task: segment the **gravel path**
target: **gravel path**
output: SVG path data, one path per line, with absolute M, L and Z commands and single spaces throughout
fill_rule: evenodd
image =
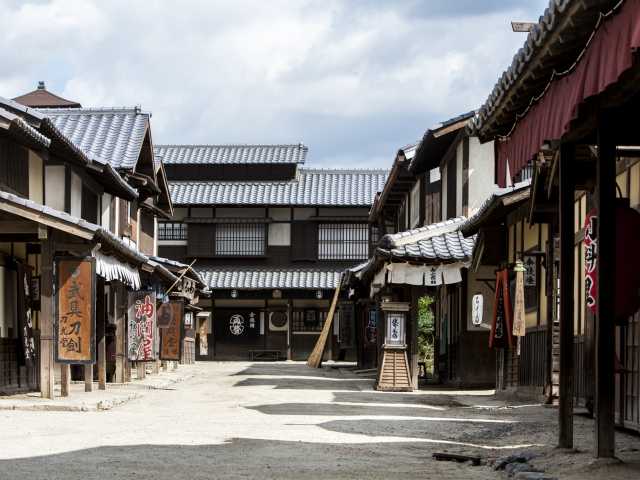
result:
M 106 412 L 46 412 L 0 411 L 0 479 L 84 479 L 134 478 L 138 479 L 287 478 L 363 478 L 478 479 L 501 478 L 489 467 L 434 461 L 430 456 L 435 452 L 471 453 L 486 460 L 520 451 L 548 452 L 552 433 L 539 426 L 553 420 L 554 411 L 537 406 L 506 408 L 485 392 L 423 391 L 413 394 L 374 393 L 371 380 L 340 370 L 309 370 L 305 365 L 293 363 L 262 364 L 213 362 L 192 366 L 193 377 L 170 390 L 151 391 L 143 397 Z

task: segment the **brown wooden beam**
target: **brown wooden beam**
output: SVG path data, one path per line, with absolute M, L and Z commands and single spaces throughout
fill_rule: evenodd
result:
M 597 164 L 597 172 L 596 183 L 598 220 L 597 235 L 598 246 L 597 269 L 597 276 L 596 353 L 595 408 L 596 418 L 595 445 L 595 456 L 609 458 L 615 455 L 615 434 L 614 430 L 615 414 L 615 376 L 614 371 L 615 343 L 615 304 L 616 280 L 615 263 L 616 257 L 615 246 L 616 156 L 615 131 L 612 127 L 612 114 L 602 114 L 598 120 L 598 144 L 599 160 Z
M 16 220 L 2 220 L 0 223 L 0 231 L 3 235 L 10 234 L 38 234 L 38 224 L 33 222 L 28 221 Z
M 54 373 L 53 318 L 54 314 L 53 303 L 53 237 L 52 233 L 49 229 L 48 238 L 42 241 L 41 258 L 41 300 L 40 325 L 40 391 L 43 398 L 53 399 L 54 395 Z
M 563 448 L 573 448 L 574 367 L 573 349 L 574 307 L 574 200 L 575 182 L 573 161 L 576 147 L 572 144 L 562 144 L 559 163 L 560 203 L 559 227 L 560 239 L 560 368 L 559 413 L 559 440 L 558 447 Z

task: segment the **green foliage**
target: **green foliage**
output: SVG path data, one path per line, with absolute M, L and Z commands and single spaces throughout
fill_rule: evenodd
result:
M 429 296 L 423 296 L 418 299 L 418 350 L 420 359 L 425 362 L 427 373 L 433 373 L 434 351 L 434 340 L 435 336 L 434 327 L 434 314 L 431 307 L 434 302 L 434 298 Z

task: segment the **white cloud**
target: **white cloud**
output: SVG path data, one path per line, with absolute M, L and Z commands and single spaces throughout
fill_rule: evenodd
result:
M 321 163 L 337 166 L 347 163 L 370 166 L 390 163 L 396 148 L 416 140 L 431 124 L 479 106 L 525 37 L 510 32 L 509 19 L 538 18 L 543 0 L 533 8 L 524 0 L 501 11 L 498 2 L 489 13 L 461 10 L 455 13 L 455 2 L 441 3 L 434 13 L 415 14 L 416 2 L 294 1 L 187 1 L 181 2 L 114 0 L 54 0 L 31 3 L 0 0 L 0 40 L 4 46 L 0 55 L 0 95 L 15 96 L 33 88 L 38 80 L 45 80 L 50 90 L 88 106 L 140 105 L 153 112 L 153 134 L 155 143 L 307 142 L 315 166 Z

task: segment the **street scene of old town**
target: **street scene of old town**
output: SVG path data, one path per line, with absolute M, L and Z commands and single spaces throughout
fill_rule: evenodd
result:
M 640 0 L 236 0 L 135 1 L 115 0 L 0 0 L 0 480 L 359 479 L 638 480 L 640 471 L 640 125 L 631 115 L 640 104 Z

